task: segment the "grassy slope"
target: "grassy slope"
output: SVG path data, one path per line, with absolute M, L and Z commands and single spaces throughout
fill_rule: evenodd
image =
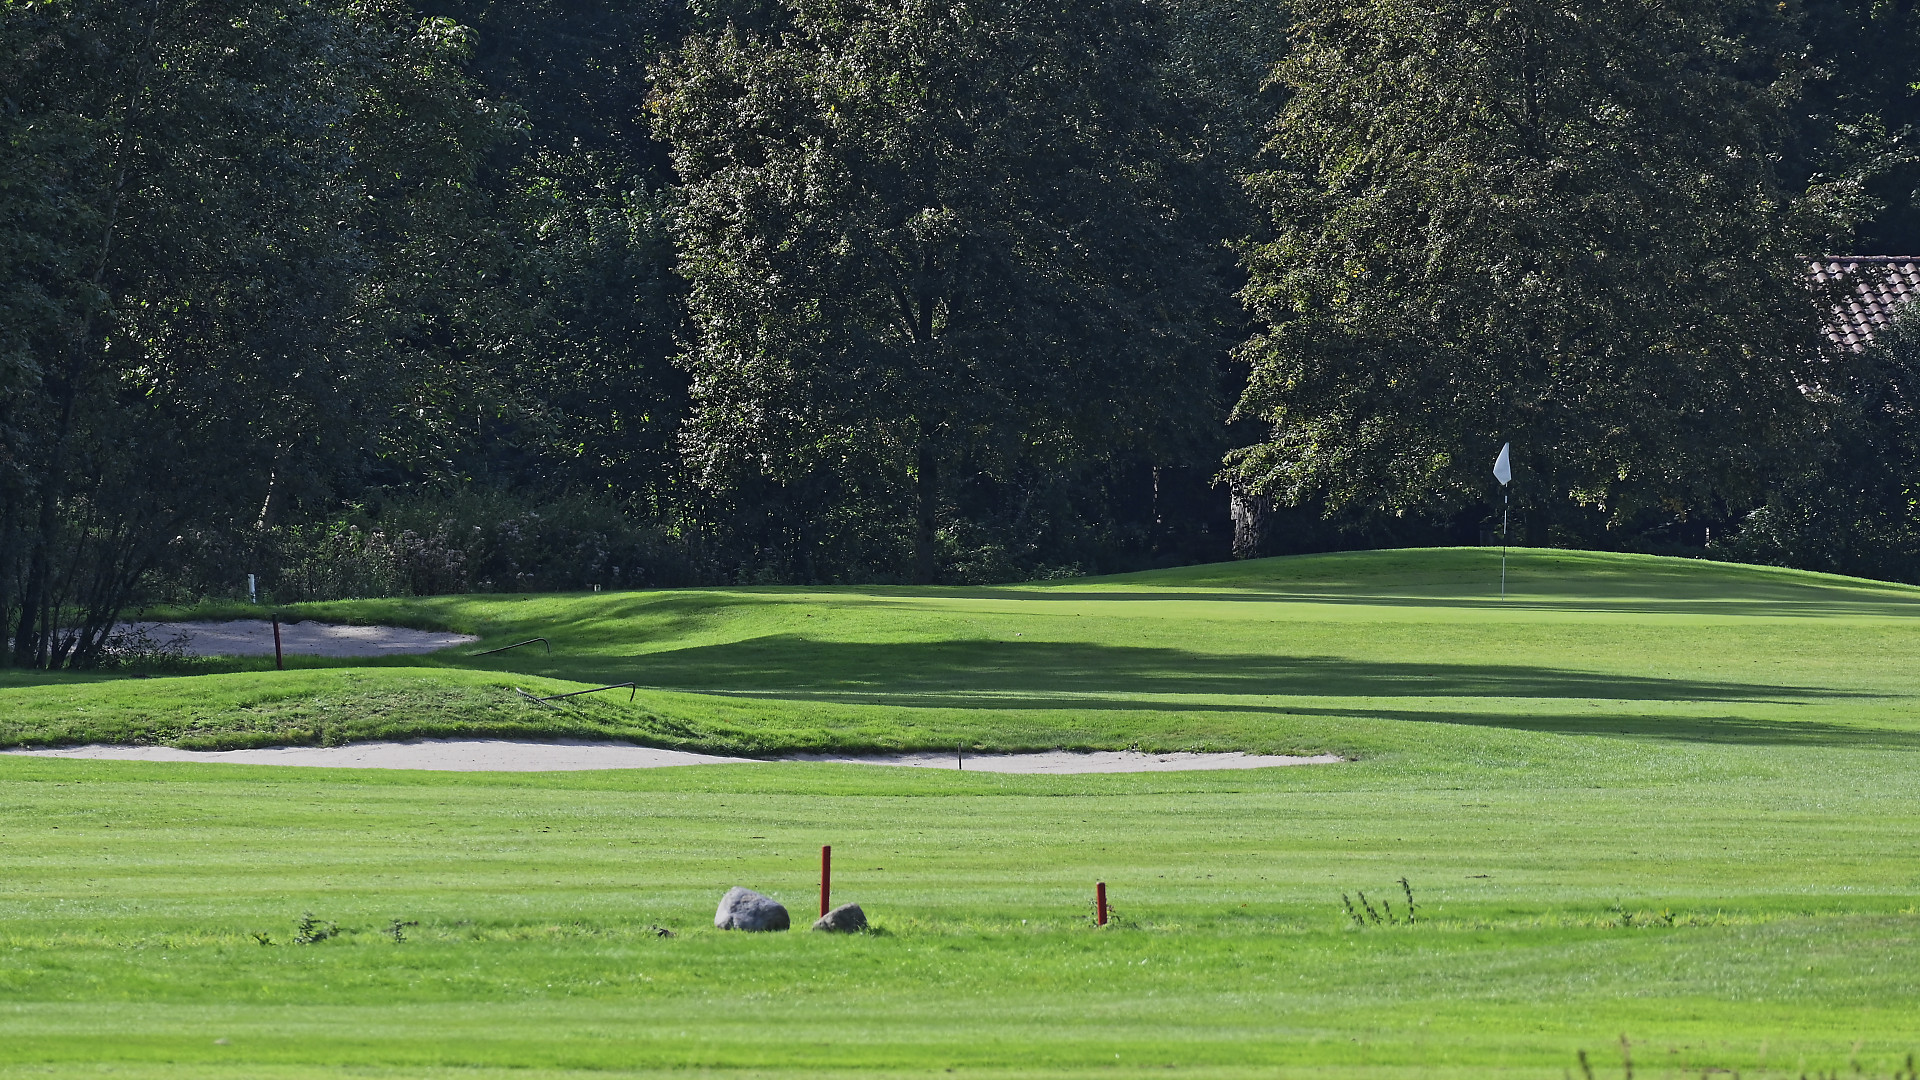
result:
M 1498 569 L 1491 551 L 1460 549 L 1279 559 L 1045 586 L 963 589 L 740 589 L 559 596 L 461 597 L 313 605 L 296 612 L 354 621 L 428 623 L 484 634 L 487 647 L 541 634 L 555 644 L 550 659 L 532 648 L 491 658 L 440 657 L 374 667 L 308 661 L 299 675 L 256 670 L 181 679 L 0 686 L 0 743 L 131 739 L 232 746 L 474 731 L 591 730 L 666 745 L 755 753 L 797 749 L 1116 747 L 1397 752 L 1426 738 L 1410 719 L 1525 730 L 1731 741 L 1882 745 L 1920 737 L 1914 709 L 1920 689 L 1920 589 L 1759 568 L 1592 553 L 1524 552 L 1515 556 L 1510 601 L 1492 599 Z M 564 722 L 510 693 L 535 675 L 578 686 L 633 679 L 650 688 L 632 707 L 602 699 L 570 706 Z M 493 677 L 445 672 L 455 664 Z
M 1484 552 L 1320 557 L 1012 590 L 748 590 L 560 598 L 446 598 L 407 609 L 413 620 L 555 639 L 555 658 L 519 656 L 496 672 L 389 666 L 11 687 L 0 704 L 15 727 L 197 710 L 200 738 L 282 711 L 365 715 L 370 694 L 417 694 L 401 714 L 455 701 L 434 723 L 457 727 L 475 703 L 501 702 L 494 724 L 519 723 L 508 685 L 634 677 L 673 689 L 569 713 L 585 725 L 652 724 L 759 745 L 1091 742 L 1357 749 L 1351 765 L 1251 773 L 1027 778 L 775 765 L 547 776 L 402 774 L 0 759 L 0 1075 L 169 1076 L 445 1075 L 538 1077 L 713 1068 L 720 1076 L 798 1069 L 809 1074 L 1563 1076 L 1583 1048 L 1613 1077 L 1624 1032 L 1643 1077 L 1735 1067 L 1748 1077 L 1850 1069 L 1887 1077 L 1920 1045 L 1920 859 L 1915 858 L 1914 590 L 1744 568 L 1557 553 L 1528 555 L 1508 606 L 1486 603 Z M 809 909 L 817 844 L 835 844 L 839 898 L 862 901 L 888 933 L 854 940 L 721 934 L 704 928 L 719 891 L 742 882 Z M 1392 897 L 1403 874 L 1419 892 L 1421 924 L 1353 930 L 1339 904 L 1342 890 Z M 1084 912 L 1093 879 L 1110 882 L 1123 925 L 1095 932 Z M 349 931 L 317 946 L 285 944 L 307 909 Z M 403 945 L 378 933 L 391 919 L 418 920 Z M 345 609 L 366 619 L 394 610 L 372 602 Z

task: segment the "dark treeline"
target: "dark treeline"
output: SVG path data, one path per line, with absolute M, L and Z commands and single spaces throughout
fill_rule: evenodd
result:
M 1920 254 L 1920 15 L 1912 1 L 1332 0 L 628 0 L 0 0 L 0 663 L 59 667 L 99 662 L 121 612 L 149 601 L 244 595 L 251 574 L 263 599 L 724 582 L 987 582 L 1377 544 L 1481 542 L 1495 519 L 1494 450 L 1515 444 L 1518 534 L 1535 543 L 1701 553 L 1920 580 L 1918 325 L 1861 354 L 1827 346 L 1807 259 L 1828 253 Z

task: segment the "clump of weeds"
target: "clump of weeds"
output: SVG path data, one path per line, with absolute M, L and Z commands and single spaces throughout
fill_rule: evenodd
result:
M 1752 1075 L 1790 1078 L 1797 1075 L 1798 1080 L 1840 1080 L 1844 1076 L 1880 1080 L 1884 1074 L 1865 1071 L 1857 1057 L 1862 1043 L 1856 1043 L 1846 1071 L 1839 1068 L 1782 1073 L 1766 1069 L 1764 1062 L 1766 1044 L 1761 1044 L 1761 1072 Z M 1635 1069 L 1632 1053 L 1632 1044 L 1624 1033 L 1619 1040 L 1620 1065 L 1618 1074 L 1625 1080 L 1633 1080 Z M 1890 1075 L 1890 1080 L 1920 1080 L 1920 1069 L 1914 1053 L 1908 1052 L 1903 1066 L 1896 1067 Z M 1596 1069 L 1585 1048 L 1576 1052 L 1579 1077 L 1583 1080 L 1596 1080 Z M 1702 1077 L 1714 1075 L 1737 1077 L 1742 1075 L 1739 1070 L 1721 1066 L 1709 1065 L 1704 1067 L 1691 1065 L 1681 1071 L 1689 1073 L 1698 1068 Z
M 294 944 L 305 945 L 316 944 L 327 939 L 339 936 L 340 932 L 338 925 L 332 922 L 324 922 L 310 912 L 305 912 L 297 922 L 294 940 Z
M 1402 877 L 1397 882 L 1402 888 L 1405 898 L 1405 914 L 1397 914 L 1390 899 L 1383 897 L 1378 910 L 1363 891 L 1355 891 L 1360 905 L 1357 910 L 1351 898 L 1343 891 L 1341 898 L 1344 909 L 1357 928 L 1364 929 L 1371 925 L 1412 925 L 1417 919 L 1417 906 L 1408 878 Z
M 1089 904 L 1085 917 L 1088 923 L 1094 925 L 1096 929 L 1139 929 L 1139 924 L 1134 920 L 1124 915 L 1120 908 L 1110 902 L 1107 905 L 1107 922 L 1105 927 L 1100 926 L 1098 920 L 1097 902 Z

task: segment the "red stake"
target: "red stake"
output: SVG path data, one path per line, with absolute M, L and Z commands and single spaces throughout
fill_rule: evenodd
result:
M 1105 882 L 1096 882 L 1096 921 L 1098 925 L 1106 925 L 1108 921 L 1108 908 Z
M 824 917 L 829 912 L 830 894 L 831 864 L 831 845 L 823 845 L 821 852 L 820 902 L 820 915 Z
M 272 625 L 275 649 L 276 670 L 284 670 L 280 628 L 280 622 L 276 612 L 272 617 Z

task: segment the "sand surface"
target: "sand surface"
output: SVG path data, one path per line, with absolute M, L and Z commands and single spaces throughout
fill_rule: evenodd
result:
M 462 771 L 501 771 L 524 772 L 643 768 L 711 764 L 763 764 L 760 760 L 642 747 L 623 743 L 445 739 L 366 743 L 337 747 L 295 747 L 218 751 L 193 751 L 164 747 L 98 745 L 3 752 L 32 756 L 95 759 Z M 781 761 L 829 762 L 1006 773 L 1049 774 L 1148 772 L 1258 768 L 1340 762 L 1339 756 L 1264 756 L 1233 753 L 1166 753 L 1049 751 L 1041 753 L 966 755 L 963 761 L 953 754 L 912 754 L 867 756 L 795 755 Z
M 427 653 L 480 640 L 470 635 L 393 627 L 338 625 L 313 621 L 281 622 L 282 650 L 285 654 L 330 657 L 361 657 Z M 255 619 L 218 622 L 138 622 L 121 624 L 121 630 L 143 634 L 157 645 L 177 645 L 190 656 L 234 656 L 273 655 L 274 647 L 271 622 Z
M 1337 755 L 1298 756 L 1176 752 L 1148 754 L 1131 751 L 1047 751 L 1011 754 L 979 754 L 923 753 L 877 756 L 794 755 L 780 760 L 865 764 L 1002 773 L 1039 774 L 1129 773 L 1261 768 L 1342 762 Z

